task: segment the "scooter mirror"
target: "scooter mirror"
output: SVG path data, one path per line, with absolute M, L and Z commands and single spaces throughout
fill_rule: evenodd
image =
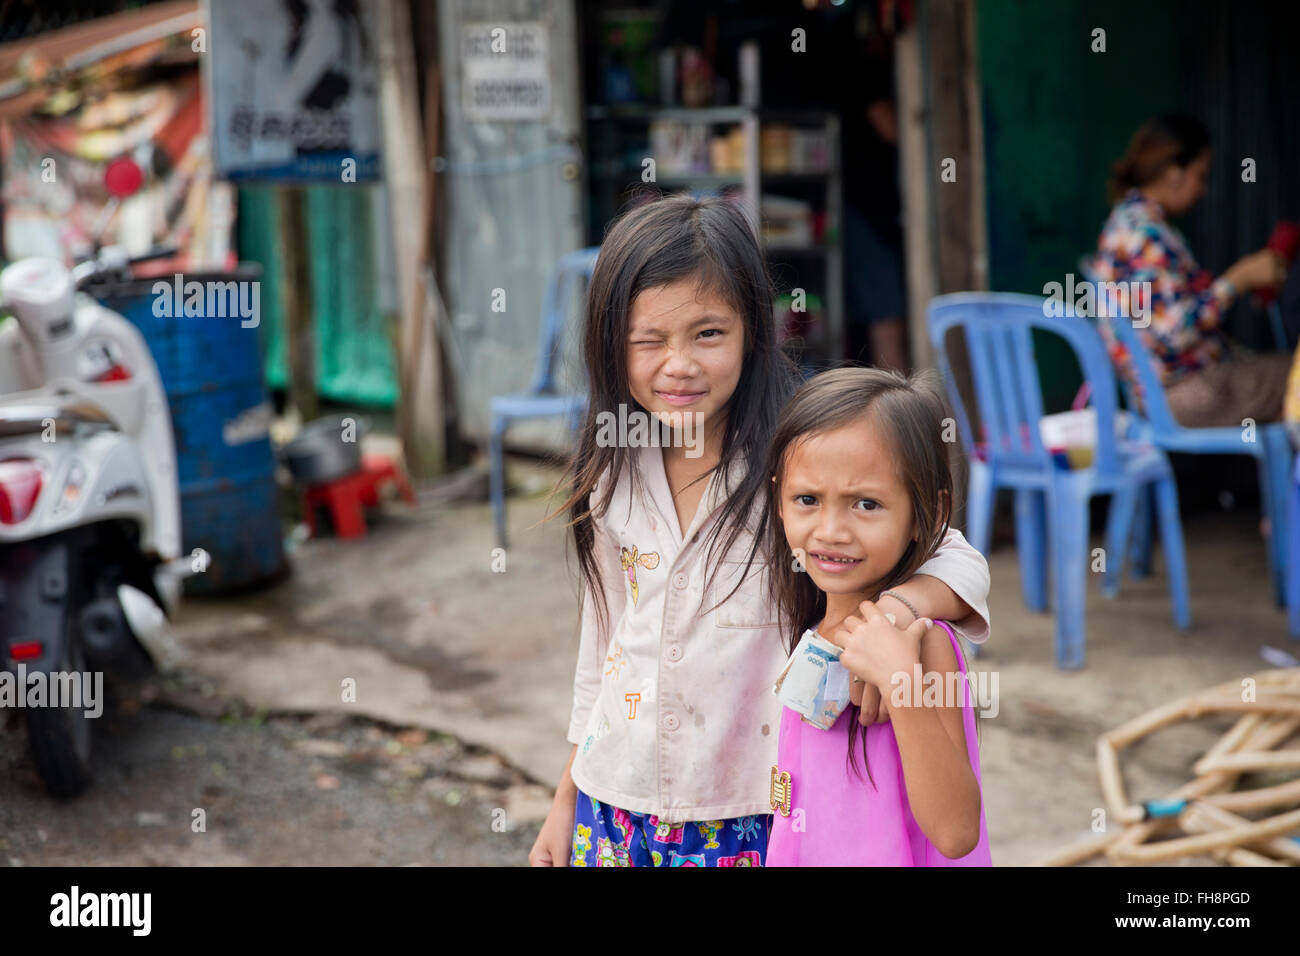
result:
M 106 167 L 104 181 L 108 192 L 116 198 L 125 198 L 135 193 L 141 186 L 143 179 L 143 175 L 139 166 L 131 159 L 124 157 L 111 161 Z

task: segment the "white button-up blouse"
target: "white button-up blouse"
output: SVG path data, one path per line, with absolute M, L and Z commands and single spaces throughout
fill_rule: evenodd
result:
M 568 740 L 578 748 L 570 772 L 581 792 L 623 810 L 655 814 L 669 822 L 712 820 L 770 812 L 769 772 L 776 759 L 781 705 L 770 689 L 788 657 L 765 567 L 756 561 L 738 591 L 720 607 L 712 608 L 736 584 L 754 537 L 743 533 L 722 563 L 713 584 L 705 589 L 707 534 L 726 498 L 722 476 L 714 474 L 690 527 L 681 532 L 658 447 L 635 449 L 630 464 L 640 469 L 642 487 L 634 494 L 628 470 L 621 476 L 604 517 L 595 524 L 594 545 L 609 613 L 602 628 L 590 600 L 583 600 L 580 643 Z M 937 552 L 918 572 L 941 579 L 975 611 L 956 631 L 977 644 L 987 639 L 989 574 L 984 558 L 954 529 Z M 593 503 L 607 491 L 604 478 L 593 493 Z

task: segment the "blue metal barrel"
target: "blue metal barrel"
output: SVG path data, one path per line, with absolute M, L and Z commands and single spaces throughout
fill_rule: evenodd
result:
M 225 591 L 273 579 L 285 569 L 280 509 L 268 428 L 273 412 L 263 381 L 258 326 L 233 311 L 226 287 L 215 287 L 216 295 L 203 295 L 202 314 L 185 314 L 184 301 L 176 302 L 174 294 L 154 295 L 155 282 L 165 282 L 175 290 L 174 276 L 137 280 L 93 290 L 100 302 L 123 315 L 141 331 L 156 361 L 169 404 L 177 457 L 184 553 L 201 548 L 211 557 L 207 569 L 185 581 L 188 594 Z M 227 273 L 184 273 L 182 291 L 187 283 L 251 283 L 259 280 L 260 269 L 252 265 Z M 252 304 L 251 287 L 240 285 L 246 303 Z

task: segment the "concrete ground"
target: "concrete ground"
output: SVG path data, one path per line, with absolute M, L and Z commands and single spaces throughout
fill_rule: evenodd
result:
M 0 864 L 49 866 L 514 865 L 525 859 L 537 829 L 526 823 L 549 798 L 546 789 L 523 781 L 490 754 L 475 752 L 457 740 L 415 728 L 395 728 L 342 714 L 272 715 L 231 706 L 197 688 L 182 692 L 164 687 L 153 701 L 124 696 L 115 712 L 97 723 L 95 743 L 96 778 L 92 789 L 76 800 L 54 801 L 47 796 L 25 750 L 25 733 L 0 734 Z
M 248 796 L 279 766 L 266 756 L 249 765 L 236 784 L 209 780 L 211 761 L 194 764 L 191 785 L 216 785 L 228 800 L 227 823 L 277 831 L 279 837 L 254 854 L 243 845 L 182 841 L 162 862 L 307 862 L 302 853 L 341 811 L 359 822 L 356 840 L 375 830 L 378 862 L 522 863 L 570 746 L 565 741 L 577 640 L 574 579 L 561 521 L 541 524 L 547 501 L 535 494 L 510 500 L 511 546 L 499 563 L 487 503 L 438 504 L 425 500 L 415 512 L 391 504 L 364 540 L 309 540 L 295 549 L 292 577 L 273 588 L 241 597 L 187 601 L 177 630 L 189 656 L 164 718 L 130 732 L 176 735 L 174 707 L 191 710 L 196 686 L 241 713 L 268 714 L 284 724 L 258 751 L 277 748 L 302 785 L 280 794 L 269 820 Z M 1194 628 L 1186 634 L 1174 630 L 1159 555 L 1152 578 L 1126 581 L 1118 600 L 1103 599 L 1096 580 L 1089 581 L 1087 666 L 1067 673 L 1052 666 L 1052 616 L 1024 611 L 1013 545 L 997 546 L 990 562 L 992 637 L 974 666 L 998 674 L 998 713 L 981 721 L 984 794 L 994 863 L 1023 865 L 1090 833 L 1094 808 L 1102 806 L 1094 752 L 1098 734 L 1175 697 L 1263 669 L 1260 647 L 1298 648 L 1286 638 L 1284 614 L 1272 605 L 1256 514 L 1240 510 L 1185 519 Z M 1231 724 L 1227 718 L 1174 727 L 1136 746 L 1124 759 L 1127 786 L 1134 799 L 1161 797 L 1190 777 L 1190 765 Z M 338 798 L 331 761 L 349 763 L 355 748 L 409 756 L 408 767 L 389 771 L 418 781 L 415 811 L 381 787 L 391 781 L 368 771 L 379 790 L 361 811 L 318 805 Z M 22 843 L 24 862 L 94 862 L 128 858 L 132 815 L 157 809 L 122 799 L 120 786 L 115 796 L 98 789 L 80 799 L 86 808 L 119 815 L 120 837 L 85 833 L 64 853 L 42 851 L 49 841 Z M 44 799 L 30 780 L 21 789 L 25 829 L 55 833 L 68 809 Z M 479 788 L 465 798 L 476 808 L 462 823 L 432 826 L 428 806 L 472 781 Z M 535 490 L 547 485 L 557 473 L 522 463 L 513 472 Z M 497 808 L 510 820 L 509 839 L 481 819 Z M 302 725 L 311 718 L 355 729 L 324 734 Z M 3 773 L 0 807 L 14 798 L 16 784 Z M 143 759 L 136 775 L 167 771 Z M 406 846 L 400 836 L 412 826 L 420 839 Z M 450 756 L 433 757 L 429 748 L 460 748 Z M 187 815 L 187 796 L 168 812 Z M 355 701 L 345 700 L 345 686 L 355 686 Z

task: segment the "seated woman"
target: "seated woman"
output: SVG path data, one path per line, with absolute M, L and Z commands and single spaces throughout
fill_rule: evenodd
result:
M 1209 132 L 1203 124 L 1188 115 L 1171 114 L 1148 121 L 1134 135 L 1123 157 L 1112 166 L 1111 197 L 1115 204 L 1101 234 L 1093 266 L 1096 280 L 1149 283 L 1140 287 L 1151 300 L 1138 314 L 1150 315 L 1150 325 L 1138 331 L 1154 357 L 1172 415 L 1185 427 L 1239 426 L 1248 417 L 1259 423 L 1281 420 L 1291 354 L 1235 355 L 1221 329 L 1222 316 L 1237 297 L 1256 289 L 1277 288 L 1286 276 L 1282 256 L 1267 248 L 1243 257 L 1216 278 L 1197 264 L 1180 232 L 1168 223 L 1165 215 L 1180 215 L 1191 209 L 1203 195 L 1211 157 Z M 1104 321 L 1099 323 L 1119 372 L 1131 382 L 1136 380 L 1125 351 Z

